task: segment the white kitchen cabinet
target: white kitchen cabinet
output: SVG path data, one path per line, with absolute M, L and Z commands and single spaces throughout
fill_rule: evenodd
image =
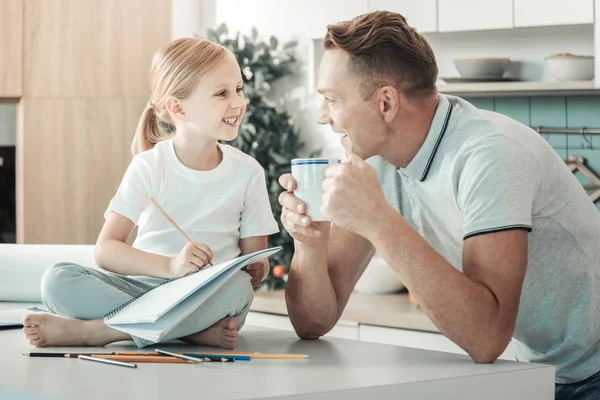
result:
M 438 31 L 443 32 L 481 30 L 504 29 L 513 28 L 513 0 L 496 0 L 492 1 L 472 0 L 438 0 Z
M 327 25 L 352 19 L 357 16 L 369 12 L 369 0 L 306 0 L 294 2 L 302 7 L 296 11 L 298 13 L 291 17 L 301 21 L 303 33 L 312 38 L 322 38 L 325 36 Z
M 246 324 L 256 326 L 290 331 L 294 331 L 293 327 L 288 316 L 271 314 L 258 312 L 249 312 L 246 318 Z M 334 337 L 347 339 L 358 340 L 359 336 L 359 331 L 358 324 L 356 323 L 344 321 L 338 321 L 338 323 L 325 337 Z
M 405 17 L 409 25 L 414 28 L 420 33 L 428 33 L 437 31 L 437 0 L 422 0 L 418 1 L 412 0 L 371 0 L 371 10 L 385 10 L 399 13 Z
M 593 0 L 571 0 L 567 1 L 561 0 L 514 0 L 514 23 L 515 27 L 547 26 L 556 25 L 591 24 L 594 22 L 594 9 Z
M 408 347 L 429 350 L 453 353 L 467 355 L 465 351 L 443 335 L 439 333 L 426 332 L 366 325 L 360 325 L 359 332 L 360 341 L 364 341 Z M 515 360 L 514 354 L 510 345 L 505 352 L 499 357 L 502 359 Z

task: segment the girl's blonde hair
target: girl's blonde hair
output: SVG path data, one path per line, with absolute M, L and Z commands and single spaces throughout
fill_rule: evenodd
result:
M 141 152 L 151 149 L 156 143 L 171 137 L 176 129 L 165 106 L 165 100 L 172 95 L 178 99 L 185 99 L 190 96 L 202 76 L 224 60 L 228 51 L 220 45 L 205 39 L 197 38 L 183 38 L 174 41 L 160 49 L 153 57 L 150 74 L 151 97 L 139 121 L 131 148 L 134 156 Z

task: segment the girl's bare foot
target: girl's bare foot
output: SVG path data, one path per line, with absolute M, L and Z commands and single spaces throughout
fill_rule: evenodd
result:
M 202 345 L 221 347 L 228 349 L 234 349 L 236 344 L 237 336 L 236 322 L 234 318 L 230 317 L 226 317 L 203 331 L 184 337 L 180 338 L 180 340 L 190 343 Z
M 83 320 L 63 318 L 47 314 L 32 314 L 25 317 L 23 322 L 25 334 L 31 345 L 36 347 L 59 346 L 95 346 L 100 347 L 117 341 L 130 340 L 131 336 L 125 333 L 113 329 L 104 324 L 103 320 Z

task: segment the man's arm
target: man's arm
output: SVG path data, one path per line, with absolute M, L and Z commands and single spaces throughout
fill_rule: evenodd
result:
M 295 251 L 286 286 L 286 302 L 290 319 L 298 336 L 303 339 L 315 339 L 329 332 L 338 321 L 347 303 L 355 285 L 371 259 L 374 249 L 369 241 L 360 236 L 328 223 L 312 223 L 304 214 L 307 206 L 293 195 L 296 184 L 290 173 L 280 176 L 279 183 L 288 190 L 280 195 L 279 201 L 282 206 L 281 222 L 294 239 Z
M 408 224 L 404 218 L 386 202 L 381 189 L 377 184 L 377 175 L 375 170 L 358 157 L 352 155 L 343 163 L 329 168 L 326 173 L 323 215 L 340 227 L 355 232 L 370 241 L 416 298 L 439 329 L 479 362 L 490 362 L 496 359 L 505 348 L 514 329 L 527 262 L 527 233 L 525 229 L 500 231 L 466 238 L 463 247 L 463 273 L 457 270 Z M 527 166 L 516 162 L 507 166 L 504 153 L 495 151 L 493 141 L 490 150 L 480 145 L 476 154 L 467 159 L 481 167 L 465 168 L 461 175 L 462 181 L 480 182 L 474 189 L 468 190 L 468 185 L 462 185 L 459 191 L 459 201 L 464 210 L 465 234 L 475 233 L 474 227 L 499 228 L 516 224 L 528 228 L 531 222 L 531 207 L 537 187 L 536 159 L 526 158 Z M 514 178 L 520 170 L 534 171 L 528 185 L 514 185 Z M 527 151 L 514 145 L 512 149 L 518 160 L 523 160 L 522 154 Z
M 315 339 L 329 332 L 335 325 L 341 316 L 356 283 L 366 268 L 374 252 L 372 244 L 364 238 L 334 225 L 330 229 L 325 227 L 324 231 L 329 231 L 329 237 L 318 243 L 306 245 L 295 240 L 295 253 L 286 288 L 286 301 L 290 319 L 293 326 L 299 337 L 303 339 Z
M 393 210 L 387 210 L 377 224 L 373 224 L 373 232 L 369 235 L 378 251 L 398 275 L 442 333 L 462 348 L 477 362 L 492 362 L 504 351 L 510 340 L 515 326 L 519 301 L 527 263 L 527 230 L 510 230 L 476 236 L 465 240 L 463 250 L 463 274 L 455 269 L 416 232 L 411 228 L 404 218 Z

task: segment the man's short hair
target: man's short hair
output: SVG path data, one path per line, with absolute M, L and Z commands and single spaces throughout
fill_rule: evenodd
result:
M 412 96 L 434 93 L 438 70 L 435 56 L 427 41 L 411 27 L 407 23 L 405 18 L 398 13 L 383 11 L 376 11 L 358 16 L 353 19 L 328 26 L 324 42 L 325 49 L 341 49 L 350 55 L 349 71 L 362 77 L 361 94 L 365 100 L 370 98 L 377 88 L 386 85 L 394 85 L 401 93 Z

